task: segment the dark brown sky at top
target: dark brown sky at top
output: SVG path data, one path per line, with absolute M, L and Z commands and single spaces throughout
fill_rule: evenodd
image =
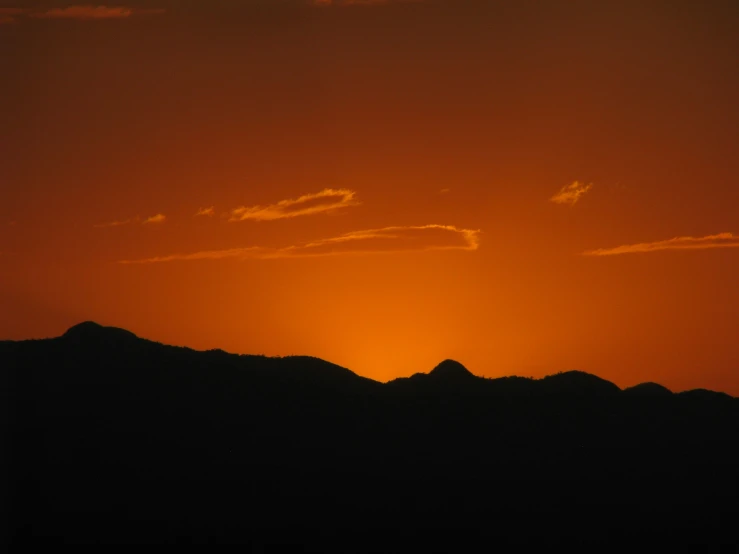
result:
M 739 9 L 735 2 L 507 2 L 467 0 L 316 5 L 296 0 L 127 2 L 92 8 L 67 2 L 2 2 L 0 10 L 0 336 L 6 338 L 52 336 L 84 318 L 119 326 L 164 342 L 255 353 L 317 355 L 379 380 L 426 370 L 445 357 L 457 358 L 480 375 L 540 375 L 570 368 L 594 372 L 623 386 L 654 379 L 676 389 L 701 386 L 739 393 L 739 180 L 739 59 Z M 300 256 L 308 247 L 332 255 Z

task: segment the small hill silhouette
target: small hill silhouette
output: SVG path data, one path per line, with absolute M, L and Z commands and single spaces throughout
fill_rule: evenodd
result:
M 8 414 L 3 421 L 10 460 L 11 542 L 19 547 L 64 544 L 241 543 L 256 551 L 371 552 L 397 551 L 454 552 L 526 541 L 546 544 L 612 540 L 614 527 L 632 544 L 656 539 L 662 548 L 674 536 L 683 544 L 722 544 L 736 540 L 734 527 L 739 455 L 739 402 L 725 394 L 702 390 L 672 394 L 659 384 L 645 383 L 625 390 L 597 376 L 574 370 L 538 379 L 520 377 L 480 378 L 456 361 L 446 359 L 429 372 L 381 384 L 318 358 L 297 355 L 279 358 L 230 354 L 220 350 L 197 351 L 142 339 L 127 331 L 86 321 L 54 339 L 0 342 L 0 392 Z
M 678 394 L 681 398 L 689 398 L 693 400 L 704 402 L 717 403 L 730 402 L 735 399 L 726 393 L 703 389 L 693 389 L 695 390 L 684 391 Z
M 80 343 L 100 344 L 129 343 L 140 339 L 133 333 L 124 329 L 113 327 L 106 327 L 91 321 L 87 321 L 74 326 L 67 330 L 62 336 L 63 339 Z
M 667 388 L 659 384 L 651 382 L 646 382 L 624 389 L 625 394 L 636 396 L 651 397 L 669 397 L 674 394 Z
M 542 389 L 549 393 L 556 394 L 574 394 L 600 396 L 605 395 L 614 395 L 621 392 L 620 388 L 614 384 L 597 376 L 580 371 L 568 371 L 545 377 L 541 381 Z
M 458 362 L 453 360 L 447 359 L 438 364 L 429 374 L 429 376 L 439 379 L 454 380 L 467 380 L 476 378 L 465 366 Z

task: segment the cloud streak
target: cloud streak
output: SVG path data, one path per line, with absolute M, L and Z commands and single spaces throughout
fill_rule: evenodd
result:
M 718 234 L 701 237 L 678 237 L 666 240 L 628 245 L 622 245 L 614 248 L 598 249 L 584 252 L 583 255 L 588 256 L 610 256 L 628 254 L 653 252 L 671 250 L 698 250 L 732 248 L 739 248 L 739 235 L 735 235 L 731 233 L 722 233 Z
M 131 218 L 133 219 L 119 220 L 113 221 L 94 225 L 94 227 L 99 228 L 106 228 L 123 226 L 131 224 L 137 221 L 137 218 Z
M 130 218 L 125 220 L 119 220 L 93 225 L 97 228 L 109 228 L 141 223 L 146 225 L 149 224 L 161 224 L 165 222 L 167 218 L 164 214 L 160 213 L 144 219 L 143 220 L 139 217 Z
M 549 200 L 558 204 L 565 204 L 574 205 L 579 201 L 581 197 L 593 188 L 593 184 L 584 184 L 576 181 L 571 184 L 564 187 L 553 196 Z
M 237 259 L 237 260 L 300 258 L 368 254 L 384 254 L 400 252 L 457 250 L 464 251 L 473 251 L 478 250 L 480 230 L 461 229 L 454 226 L 442 225 L 425 225 L 421 226 L 394 226 L 376 229 L 354 231 L 337 236 L 297 245 L 280 248 L 271 248 L 256 246 L 228 249 L 202 251 L 186 254 L 177 254 L 134 260 L 121 260 L 120 264 L 146 264 L 182 261 Z
M 215 210 L 213 206 L 206 208 L 200 208 L 194 215 L 194 217 L 203 216 L 209 217 L 213 217 L 215 214 Z
M 9 24 L 16 23 L 18 16 L 23 14 L 24 10 L 20 8 L 0 8 L 0 25 L 5 24 Z
M 264 206 L 240 207 L 231 211 L 230 221 L 242 221 L 246 220 L 267 221 L 332 212 L 341 208 L 359 205 L 355 192 L 347 189 L 325 189 L 317 193 L 307 194 L 295 199 L 283 200 L 275 204 Z
M 396 3 L 419 3 L 425 0 L 308 0 L 308 4 L 315 7 L 321 7 L 323 8 L 335 6 L 373 6 L 386 5 Z
M 144 220 L 143 224 L 161 224 L 165 222 L 167 218 L 164 214 L 159 213 Z
M 165 14 L 165 9 L 151 8 L 146 9 L 121 6 L 91 5 L 71 5 L 71 6 L 52 8 L 0 8 L 0 23 L 16 23 L 21 18 L 61 20 L 74 20 L 87 21 L 125 19 L 135 16 Z

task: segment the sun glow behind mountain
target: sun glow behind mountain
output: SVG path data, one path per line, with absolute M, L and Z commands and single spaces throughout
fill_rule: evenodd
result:
M 703 386 L 739 394 L 739 249 L 737 245 L 739 90 L 739 8 L 725 3 L 552 2 L 533 8 L 498 0 L 158 2 L 136 1 L 91 7 L 63 1 L 46 8 L 19 3 L 0 8 L 0 47 L 5 53 L 3 99 L 10 109 L 0 127 L 0 338 L 54 337 L 78 321 L 93 319 L 169 343 L 249 353 L 316 355 L 381 381 L 410 375 L 451 357 L 487 376 L 518 374 L 537 376 L 574 368 L 596 373 L 624 387 L 648 380 L 676 390 Z

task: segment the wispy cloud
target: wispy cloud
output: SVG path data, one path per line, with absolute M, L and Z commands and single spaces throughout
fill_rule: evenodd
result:
M 439 191 L 439 194 L 448 194 L 450 191 L 450 189 L 448 188 L 444 188 Z
M 118 220 L 94 225 L 94 227 L 99 228 L 117 227 L 131 224 L 137 222 L 139 218 L 131 218 L 124 220 Z
M 593 184 L 584 184 L 576 181 L 571 184 L 563 187 L 560 191 L 550 198 L 551 201 L 558 204 L 566 204 L 573 205 L 577 203 L 581 197 L 593 188 Z
M 307 0 L 308 4 L 317 7 L 346 6 L 374 6 L 391 4 L 396 3 L 417 3 L 425 1 L 423 0 Z
M 701 237 L 678 237 L 666 240 L 659 241 L 618 246 L 614 248 L 598 249 L 584 252 L 583 255 L 590 256 L 608 256 L 637 253 L 644 253 L 668 250 L 697 250 L 727 248 L 739 248 L 739 235 L 735 235 L 731 233 L 722 233 L 718 234 Z
M 206 208 L 201 208 L 193 215 L 196 217 L 200 216 L 204 216 L 211 217 L 215 215 L 215 210 L 213 206 Z
M 135 217 L 123 220 L 117 220 L 94 225 L 97 228 L 106 228 L 117 227 L 136 224 L 140 223 L 145 224 L 160 224 L 165 222 L 167 218 L 162 214 L 157 214 L 150 217 L 143 219 L 139 217 Z
M 20 8 L 0 8 L 0 24 L 7 24 L 16 23 L 18 16 L 23 14 L 24 10 Z
M 0 8 L 0 23 L 16 23 L 20 18 L 45 19 L 88 20 L 100 20 L 125 19 L 135 16 L 163 14 L 166 10 L 157 8 L 138 8 L 123 6 L 89 5 L 71 5 L 66 7 L 46 8 L 21 8 L 17 7 L 7 8 Z
M 295 199 L 287 199 L 271 205 L 263 206 L 242 207 L 232 210 L 230 221 L 256 220 L 261 221 L 273 220 L 331 212 L 341 208 L 358 205 L 355 192 L 347 189 L 325 189 L 317 193 L 307 194 Z
M 146 264 L 179 261 L 236 259 L 244 260 L 257 259 L 303 258 L 310 257 L 367 254 L 384 254 L 398 252 L 449 250 L 473 251 L 479 249 L 481 230 L 460 229 L 454 226 L 440 225 L 426 225 L 422 226 L 396 226 L 374 229 L 355 231 L 341 235 L 307 243 L 280 248 L 271 248 L 255 246 L 240 248 L 202 251 L 186 254 L 176 254 L 136 260 L 125 260 L 118 262 L 124 264 Z
M 162 214 L 160 213 L 153 216 L 147 218 L 142 222 L 145 224 L 160 224 L 165 222 L 167 218 Z

